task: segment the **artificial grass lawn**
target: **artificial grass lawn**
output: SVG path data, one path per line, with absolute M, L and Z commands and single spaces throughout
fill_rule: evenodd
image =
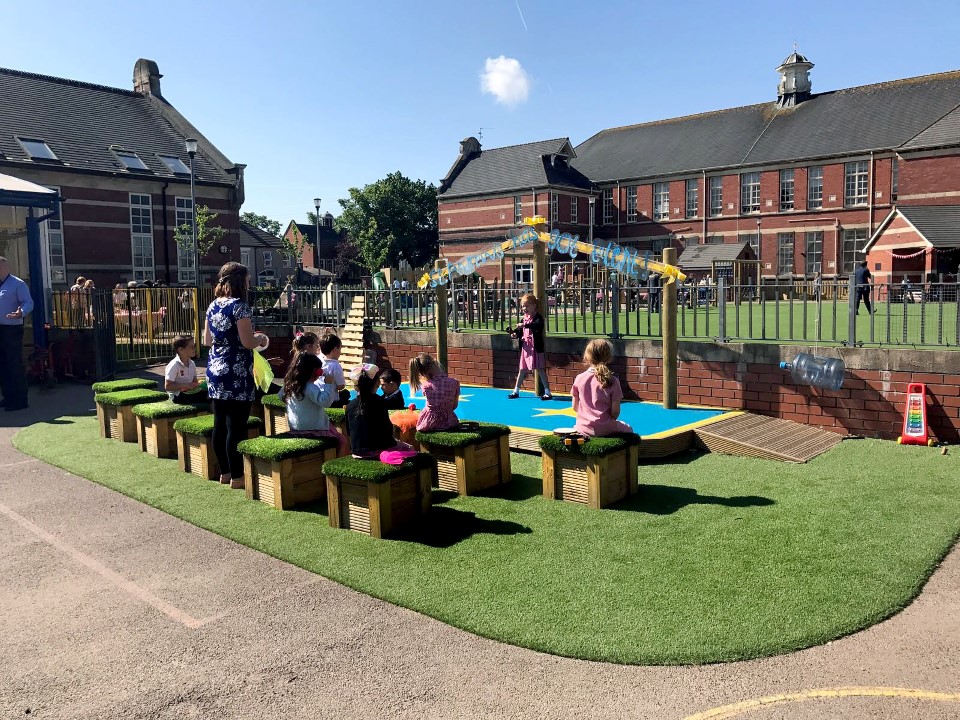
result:
M 176 460 L 160 460 L 139 452 L 136 445 L 98 439 L 95 418 L 82 417 L 32 425 L 13 438 L 18 449 L 217 533 L 367 593 L 490 638 L 556 654 L 623 663 L 667 664 L 724 661 L 768 655 L 817 644 L 875 623 L 906 605 L 954 542 L 960 528 L 960 455 L 872 440 L 847 441 L 805 466 L 690 452 L 668 462 L 640 466 L 640 495 L 601 511 L 541 498 L 540 458 L 513 454 L 514 483 L 503 487 L 499 497 L 459 497 L 437 492 L 428 528 L 403 540 L 375 540 L 357 533 L 329 528 L 324 506 L 282 513 L 217 484 L 178 472 Z

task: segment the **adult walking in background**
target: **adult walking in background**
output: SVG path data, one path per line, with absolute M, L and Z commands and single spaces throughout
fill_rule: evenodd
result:
M 21 279 L 10 273 L 7 259 L 0 255 L 0 390 L 2 390 L 2 405 L 6 411 L 17 411 L 28 407 L 28 396 L 23 357 L 24 317 L 32 311 L 34 306 L 27 284 Z
M 231 262 L 224 265 L 220 270 L 214 292 L 215 298 L 207 309 L 203 343 L 210 347 L 207 365 L 208 394 L 211 399 L 214 417 L 213 446 L 220 470 L 220 482 L 238 489 L 244 487 L 243 459 L 237 448 L 238 443 L 246 437 L 246 425 L 255 396 L 255 384 L 253 370 L 253 349 L 267 345 L 268 339 L 264 334 L 253 332 L 252 311 L 246 300 L 250 279 L 247 268 L 239 263 Z
M 859 308 L 861 300 L 863 300 L 869 314 L 873 313 L 871 300 L 872 282 L 872 275 L 868 268 L 868 264 L 866 260 L 862 260 L 859 264 L 855 271 L 856 297 L 855 314 L 859 314 Z

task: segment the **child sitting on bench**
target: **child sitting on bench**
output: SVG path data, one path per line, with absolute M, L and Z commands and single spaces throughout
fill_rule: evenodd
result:
M 350 378 L 354 384 L 358 395 L 346 406 L 346 421 L 354 458 L 379 459 L 381 453 L 386 450 L 412 450 L 408 444 L 397 441 L 394 437 L 394 427 L 390 420 L 386 402 L 384 397 L 376 393 L 378 368 L 374 365 L 364 364 L 353 369 L 350 373 Z
M 331 425 L 325 409 L 331 405 L 337 397 L 336 382 L 332 376 L 323 374 L 321 361 L 317 356 L 306 352 L 300 352 L 295 357 L 284 379 L 284 385 L 278 396 L 285 402 L 287 407 L 286 414 L 291 434 L 306 437 L 330 437 L 336 439 L 339 444 L 339 455 L 345 455 L 347 450 L 346 438 L 335 428 Z
M 619 382 L 609 367 L 612 357 L 611 343 L 602 339 L 594 339 L 588 343 L 583 359 L 584 363 L 589 365 L 588 369 L 576 377 L 571 392 L 573 409 L 576 413 L 575 431 L 587 437 L 602 437 L 620 433 L 632 433 L 632 428 L 627 424 L 618 420 L 623 393 Z
M 417 431 L 425 432 L 452 429 L 458 425 L 459 421 L 455 413 L 459 401 L 460 385 L 457 380 L 447 375 L 442 366 L 427 353 L 420 353 L 410 361 L 410 388 L 414 394 L 422 388 L 426 402 L 416 426 Z

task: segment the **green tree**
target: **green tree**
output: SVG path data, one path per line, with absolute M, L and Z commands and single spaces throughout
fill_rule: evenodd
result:
M 196 239 L 198 255 L 200 259 L 204 258 L 215 245 L 220 242 L 226 234 L 226 229 L 212 223 L 220 216 L 205 205 L 197 205 L 196 210 Z M 192 252 L 194 248 L 190 222 L 187 222 L 176 228 L 174 234 L 177 244 L 186 251 Z
M 279 236 L 281 231 L 281 225 L 279 221 L 273 220 L 264 215 L 260 215 L 252 212 L 243 212 L 240 217 L 241 221 L 265 231 L 275 236 Z
M 438 248 L 437 187 L 420 180 L 414 181 L 397 172 L 361 189 L 349 188 L 350 198 L 338 200 L 343 210 L 336 222 L 337 228 L 348 235 L 358 247 L 360 262 L 372 273 L 386 266 L 397 266 L 401 257 L 417 267 L 436 257 Z

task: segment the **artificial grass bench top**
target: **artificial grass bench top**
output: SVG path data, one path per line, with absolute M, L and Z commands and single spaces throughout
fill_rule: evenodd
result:
M 480 423 L 477 430 L 465 431 L 446 431 L 416 432 L 416 438 L 417 442 L 425 442 L 432 445 L 450 448 L 458 448 L 510 434 L 510 428 L 504 425 L 489 423 Z
M 134 378 L 125 379 L 110 381 L 97 382 L 92 385 L 92 389 L 95 394 L 118 392 L 118 391 L 138 389 L 151 389 L 156 390 L 158 387 L 158 382 L 154 380 Z
M 582 444 L 573 443 L 569 446 L 565 445 L 563 437 L 553 434 L 541 436 L 538 442 L 541 449 L 556 452 L 574 453 L 596 457 L 608 455 L 641 442 L 640 436 L 633 434 L 621 434 L 605 437 L 590 438 Z
M 203 415 L 194 417 L 179 419 L 174 424 L 174 430 L 187 434 L 198 435 L 204 437 L 211 437 L 214 425 L 214 415 Z M 247 418 L 247 428 L 259 428 L 261 425 L 261 419 L 252 416 Z
M 431 467 L 435 464 L 435 459 L 425 453 L 420 453 L 398 465 L 393 465 L 374 460 L 361 459 L 350 457 L 341 457 L 324 463 L 322 470 L 323 474 L 377 483 L 384 483 L 395 477 L 407 474 L 413 471 Z
M 346 420 L 346 413 L 345 408 L 325 408 L 325 411 L 331 423 L 339 425 L 345 424 Z
M 168 399 L 164 401 L 140 404 L 135 406 L 132 411 L 134 415 L 144 418 L 151 419 L 159 419 L 192 416 L 205 407 L 205 404 L 199 403 L 196 405 L 188 405 L 178 404 Z
M 99 404 L 118 407 L 160 402 L 168 399 L 167 393 L 155 390 L 139 389 L 131 389 L 121 391 L 102 393 L 95 395 L 94 401 Z
M 269 407 L 285 411 L 286 409 L 286 403 L 280 398 L 278 394 L 269 394 L 264 396 L 259 400 L 264 407 Z
M 271 436 L 262 436 L 257 438 L 244 440 L 238 444 L 238 449 L 242 454 L 263 460 L 276 461 L 297 457 L 337 447 L 338 443 L 335 439 L 330 437 L 312 438 L 297 437 L 288 433 Z

